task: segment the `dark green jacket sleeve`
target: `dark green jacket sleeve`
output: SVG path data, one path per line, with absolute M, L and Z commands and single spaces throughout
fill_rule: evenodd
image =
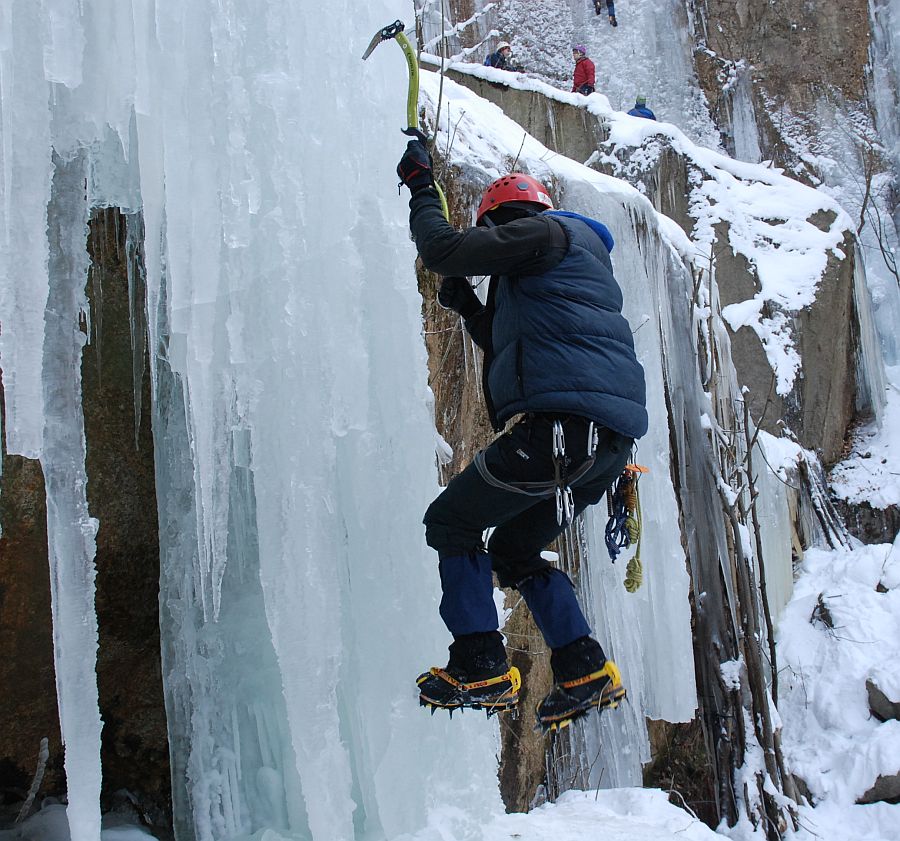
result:
M 455 230 L 444 218 L 436 191 L 432 188 L 418 190 L 410 199 L 410 228 L 422 261 L 428 269 L 442 275 L 539 275 L 552 268 L 562 260 L 568 249 L 567 237 L 561 225 L 551 218 L 540 214 L 517 220 L 495 227 L 473 227 L 460 232 Z

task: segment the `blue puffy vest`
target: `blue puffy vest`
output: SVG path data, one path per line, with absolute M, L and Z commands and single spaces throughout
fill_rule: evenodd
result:
M 570 249 L 558 265 L 542 275 L 499 276 L 493 279 L 492 357 L 486 379 L 494 411 L 501 424 L 519 412 L 544 412 L 576 414 L 595 421 L 615 431 L 634 438 L 644 435 L 648 427 L 643 369 L 635 355 L 630 325 L 621 313 L 623 295 L 613 275 L 608 251 L 597 231 L 576 215 L 552 215 L 567 231 Z

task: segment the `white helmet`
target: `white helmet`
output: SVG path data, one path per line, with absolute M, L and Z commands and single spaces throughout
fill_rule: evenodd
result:
M 499 51 L 505 48 L 507 48 L 511 49 L 511 47 L 510 43 L 505 41 L 502 41 L 498 43 L 497 47 L 497 51 Z

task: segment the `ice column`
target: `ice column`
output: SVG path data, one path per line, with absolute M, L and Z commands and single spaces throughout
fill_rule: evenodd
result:
M 643 764 L 650 760 L 646 717 L 680 723 L 693 719 L 697 706 L 690 629 L 689 580 L 679 524 L 679 510 L 671 477 L 670 424 L 663 381 L 665 368 L 672 363 L 663 352 L 662 324 L 658 313 L 674 308 L 688 310 L 688 303 L 679 298 L 690 285 L 682 279 L 687 269 L 660 237 L 653 220 L 636 209 L 624 214 L 615 201 L 602 197 L 577 210 L 610 223 L 616 242 L 612 261 L 625 298 L 625 314 L 632 326 L 637 353 L 645 369 L 650 426 L 647 435 L 638 442 L 634 460 L 650 469 L 641 481 L 643 585 L 633 594 L 624 589 L 625 570 L 634 546 L 610 563 L 604 539 L 607 511 L 602 504 L 590 510 L 586 519 L 590 559 L 590 579 L 596 614 L 604 630 L 600 636 L 621 668 L 630 701 L 585 729 L 587 757 L 600 756 L 592 770 L 589 783 L 606 787 L 641 785 Z M 694 360 L 678 360 L 679 364 L 696 368 Z M 643 261 L 628 257 L 643 254 Z M 573 202 L 567 192 L 566 207 Z
M 498 807 L 494 723 L 427 718 L 417 708 L 413 680 L 418 670 L 445 660 L 447 639 L 436 611 L 436 562 L 423 545 L 420 517 L 436 486 L 420 308 L 405 220 L 407 203 L 396 196 L 394 166 L 406 140 L 400 134 L 407 82 L 405 62 L 397 45 L 385 44 L 364 66 L 358 60 L 373 33 L 408 10 L 399 3 L 337 4 L 324 19 L 311 5 L 273 1 L 264 4 L 192 5 L 158 1 L 152 9 L 135 2 L 137 120 L 155 392 L 155 420 L 163 561 L 164 662 L 179 838 L 228 839 L 267 830 L 317 839 L 394 836 L 424 826 L 430 807 L 465 800 L 469 807 L 459 820 L 476 822 Z M 358 68 L 358 84 L 347 84 L 331 72 L 331 61 Z
M 49 92 L 42 63 L 40 5 L 26 0 L 0 3 L 0 152 L 2 156 L 0 218 L 0 358 L 3 370 L 6 445 L 8 452 L 36 459 L 41 454 L 43 426 L 42 361 L 45 307 L 48 295 L 46 226 L 51 177 Z
M 752 96 L 752 80 L 748 69 L 742 62 L 736 70 L 736 76 L 730 88 L 731 131 L 734 157 L 740 160 L 757 163 L 761 160 L 762 156 L 758 140 L 758 130 Z
M 81 328 L 87 312 L 85 289 L 89 259 L 86 250 L 88 207 L 84 186 L 86 170 L 84 157 L 80 155 L 67 162 L 57 157 L 49 213 L 50 291 L 46 313 L 47 329 L 44 350 L 44 451 L 41 459 L 46 485 L 55 664 L 61 729 L 65 750 L 69 828 L 72 841 L 98 841 L 100 834 L 100 719 L 96 678 L 97 627 L 94 600 L 96 521 L 89 516 L 86 497 L 85 444 L 81 396 L 81 352 L 87 338 Z

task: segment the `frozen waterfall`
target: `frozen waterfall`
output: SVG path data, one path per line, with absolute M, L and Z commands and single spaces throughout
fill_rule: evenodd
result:
M 86 226 L 92 207 L 122 207 L 134 249 L 129 249 L 132 299 L 145 290 L 144 312 L 132 309 L 134 336 L 148 335 L 160 534 L 162 655 L 177 839 L 424 839 L 434 818 L 455 839 L 478 838 L 482 823 L 502 810 L 497 780 L 498 724 L 479 715 L 429 717 L 418 709 L 413 680 L 418 671 L 443 660 L 449 637 L 439 618 L 436 560 L 424 544 L 421 514 L 438 489 L 433 418 L 406 202 L 395 189 L 407 84 L 405 61 L 390 44 L 363 65 L 359 59 L 375 30 L 411 12 L 409 2 L 334 3 L 276 0 L 93 0 L 8 0 L 0 4 L 0 117 L 2 121 L 0 309 L 8 452 L 41 459 L 47 481 L 59 698 L 69 784 L 68 818 L 73 841 L 99 841 L 100 722 L 94 673 L 97 635 L 93 606 L 93 543 L 96 525 L 86 506 L 79 358 L 85 339 Z M 553 182 L 566 208 L 604 219 L 619 244 L 612 256 L 648 381 L 652 432 L 640 443 L 639 460 L 647 466 L 647 582 L 636 596 L 621 587 L 627 557 L 612 565 L 605 556 L 602 509 L 586 518 L 582 535 L 588 559 L 580 592 L 604 646 L 621 664 L 631 700 L 617 715 L 587 723 L 578 737 L 587 756 L 612 745 L 583 779 L 592 785 L 636 785 L 649 752 L 646 718 L 689 721 L 696 707 L 689 590 L 667 403 L 672 382 L 690 441 L 705 442 L 709 398 L 696 375 L 694 305 L 689 267 L 695 246 L 636 189 L 548 150 L 491 105 L 457 84 L 423 72 L 422 103 L 433 124 L 442 98 L 438 142 L 471 186 L 485 186 L 511 159 Z M 713 137 L 684 50 L 676 45 L 617 78 L 614 100 L 624 108 L 639 91 L 687 114 L 693 137 Z M 648 0 L 634 0 L 626 9 L 658 43 L 668 38 L 671 21 Z M 773 513 L 772 554 L 790 566 L 785 523 Z M 560 42 L 592 22 L 575 7 Z M 134 376 L 140 382 L 143 344 L 135 342 Z M 777 485 L 762 494 L 781 513 Z

